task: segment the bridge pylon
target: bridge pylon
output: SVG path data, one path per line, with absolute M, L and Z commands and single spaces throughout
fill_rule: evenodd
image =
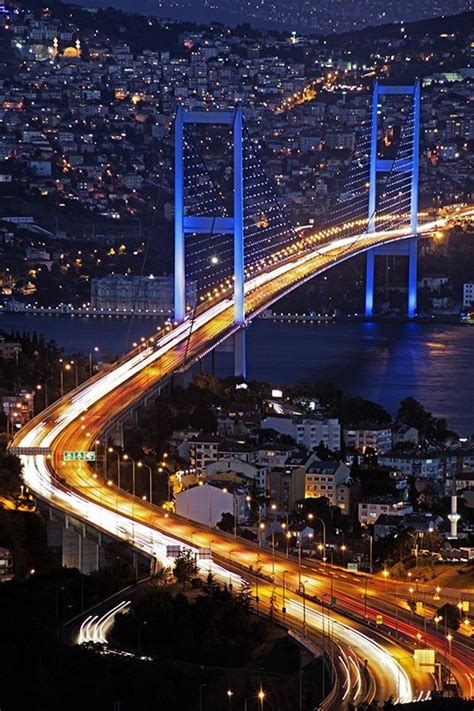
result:
M 420 82 L 416 81 L 413 86 L 391 86 L 381 85 L 376 81 L 373 88 L 371 119 L 371 135 L 369 176 L 368 232 L 376 232 L 377 208 L 377 173 L 397 171 L 410 174 L 410 233 L 412 237 L 396 244 L 381 245 L 367 251 L 366 275 L 365 312 L 366 317 L 373 317 L 375 276 L 375 255 L 408 255 L 408 293 L 407 316 L 412 319 L 416 314 L 417 304 L 417 252 L 418 206 L 419 156 L 420 116 L 421 100 Z M 411 154 L 409 159 L 400 161 L 379 159 L 377 154 L 379 98 L 383 95 L 399 95 L 412 97 L 413 122 L 410 139 L 411 143 Z
M 175 170 L 175 206 L 174 301 L 175 321 L 183 322 L 186 315 L 186 303 L 185 296 L 186 282 L 185 259 L 185 238 L 187 234 L 207 234 L 210 230 L 217 234 L 229 234 L 233 236 L 233 279 L 234 301 L 234 322 L 239 328 L 234 337 L 234 374 L 246 378 L 244 276 L 244 177 L 243 154 L 243 119 L 241 106 L 232 111 L 191 111 L 178 107 L 175 120 L 175 134 L 174 138 L 175 156 L 174 166 Z M 233 133 L 233 215 L 229 217 L 185 214 L 184 197 L 184 171 L 183 148 L 184 128 L 186 124 L 231 125 Z

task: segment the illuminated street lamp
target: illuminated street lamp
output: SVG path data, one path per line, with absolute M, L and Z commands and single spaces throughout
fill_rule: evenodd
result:
M 152 470 L 150 466 L 143 463 L 144 462 L 138 461 L 137 464 L 138 467 L 148 469 L 149 475 L 149 501 L 151 505 L 153 503 L 152 498 Z
M 114 453 L 114 451 L 117 456 L 117 485 L 120 490 L 121 487 L 121 462 L 120 453 L 112 447 L 110 446 L 106 449 L 106 453 Z M 107 454 L 106 455 L 106 467 L 105 465 L 106 470 L 106 474 L 108 474 L 108 469 Z
M 260 689 L 257 696 L 258 696 L 259 704 L 261 711 L 263 711 L 264 705 L 265 693 L 261 687 Z
M 322 558 L 323 562 L 326 562 L 326 525 L 323 519 L 320 518 L 311 513 L 309 513 L 307 518 L 311 521 L 314 519 L 319 521 L 322 525 L 323 531 L 323 540 L 322 547 L 323 553 Z M 318 549 L 321 550 L 319 546 L 318 545 Z
M 135 496 L 135 492 L 136 470 L 136 463 L 128 454 L 124 454 L 123 456 L 123 460 L 127 462 L 130 461 L 132 465 L 132 492 L 133 496 Z
M 95 345 L 91 351 L 89 351 L 89 377 L 92 377 L 93 371 L 93 352 L 95 353 L 99 352 L 99 347 Z

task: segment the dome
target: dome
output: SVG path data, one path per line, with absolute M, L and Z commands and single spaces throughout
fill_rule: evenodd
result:
M 64 49 L 63 56 L 65 58 L 80 58 L 80 50 L 74 47 L 70 46 Z

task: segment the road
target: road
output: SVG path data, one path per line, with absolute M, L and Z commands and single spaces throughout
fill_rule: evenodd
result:
M 169 324 L 157 337 L 148 339 L 107 372 L 98 374 L 38 415 L 18 432 L 11 450 L 21 456 L 26 484 L 39 496 L 66 511 L 131 542 L 167 564 L 166 546 L 181 541 L 193 548 L 211 547 L 223 575 L 232 561 L 248 572 L 257 561 L 265 578 L 283 576 L 283 571 L 288 570 L 288 589 L 291 596 L 291 614 L 300 619 L 303 613 L 299 584 L 303 582 L 309 594 L 322 599 L 334 592 L 334 575 L 309 563 L 304 583 L 296 561 L 278 556 L 276 561 L 265 551 L 256 551 L 254 544 L 232 541 L 226 536 L 172 516 L 100 480 L 86 462 L 64 462 L 63 451 L 91 451 L 112 419 L 141 398 L 146 391 L 174 372 L 200 358 L 213 345 L 233 332 L 233 304 L 228 285 L 221 288 L 197 308 L 193 318 L 176 325 Z M 397 230 L 390 233 L 361 235 L 348 238 L 322 234 L 307 237 L 275 256 L 275 265 L 265 262 L 260 273 L 247 275 L 245 303 L 247 316 L 251 318 L 297 285 L 341 261 L 374 245 L 410 236 L 406 230 Z M 411 663 L 407 672 L 400 660 L 408 655 L 404 649 L 398 659 L 395 641 L 374 644 L 373 639 L 380 633 L 351 618 L 339 617 L 333 621 L 334 637 L 341 644 L 347 643 L 348 636 L 355 636 L 351 647 L 359 659 L 368 659 L 379 699 L 391 696 L 409 701 L 435 687 L 433 679 L 415 672 Z M 370 620 L 382 611 L 387 625 L 398 625 L 398 634 L 406 637 L 412 645 L 420 643 L 418 625 L 394 604 L 389 590 L 381 590 L 379 581 L 371 579 L 363 602 L 361 592 L 367 578 L 339 573 L 337 580 L 338 615 L 363 611 Z M 455 675 L 464 696 L 473 697 L 473 676 L 466 656 L 472 652 L 469 640 L 460 641 L 456 637 L 449 651 L 447 663 Z M 446 639 L 434 631 L 427 634 L 423 643 L 433 644 L 445 656 Z M 316 628 L 322 621 L 308 599 L 308 624 Z M 441 228 L 449 217 L 424 224 L 421 232 Z M 460 212 L 462 216 L 472 216 L 474 209 L 471 205 Z

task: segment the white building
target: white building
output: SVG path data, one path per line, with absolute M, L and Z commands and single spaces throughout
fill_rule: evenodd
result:
M 358 519 L 360 524 L 365 527 L 376 522 L 380 515 L 387 514 L 401 516 L 412 513 L 413 509 L 411 505 L 400 502 L 393 503 L 392 501 L 386 500 L 378 500 L 380 501 L 366 502 L 360 502 L 358 505 Z
M 321 442 L 332 451 L 339 451 L 341 443 L 341 429 L 338 418 L 327 419 L 312 417 L 290 417 L 274 415 L 270 415 L 265 418 L 260 425 L 262 429 L 272 429 L 280 434 L 284 434 L 293 438 L 297 444 L 305 446 L 309 450 L 316 448 Z
M 344 432 L 343 436 L 346 447 L 351 448 L 363 453 L 367 447 L 373 448 L 376 453 L 383 453 L 390 450 L 392 446 L 392 434 L 390 426 L 383 426 L 372 425 L 361 428 L 344 428 Z
M 474 306 L 474 282 L 468 282 L 463 285 L 463 307 L 470 308 L 468 307 Z
M 237 517 L 239 524 L 247 520 L 248 509 L 244 491 L 235 487 L 230 482 L 223 487 L 215 485 L 205 484 L 192 487 L 181 492 L 176 495 L 176 513 L 186 519 L 214 528 L 221 520 L 225 512 Z
M 148 312 L 162 314 L 171 314 L 173 310 L 174 296 L 174 277 L 135 276 L 115 275 L 91 280 L 91 307 L 98 310 L 135 313 L 140 312 Z M 187 282 L 186 287 L 186 304 L 194 305 L 196 298 L 196 282 Z

